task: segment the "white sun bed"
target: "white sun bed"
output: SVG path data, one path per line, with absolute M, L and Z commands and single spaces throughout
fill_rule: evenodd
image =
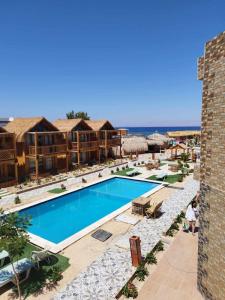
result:
M 13 263 L 15 270 L 17 274 L 21 274 L 25 272 L 26 272 L 26 276 L 25 277 L 21 282 L 27 279 L 29 275 L 31 269 L 34 265 L 29 259 L 25 258 L 24 258 L 20 260 L 14 263 Z M 12 265 L 8 265 L 0 270 L 0 287 L 4 286 L 5 285 L 10 282 L 14 283 L 15 285 L 15 276 L 13 270 Z

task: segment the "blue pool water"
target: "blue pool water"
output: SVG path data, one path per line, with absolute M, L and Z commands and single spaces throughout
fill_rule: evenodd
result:
M 31 216 L 31 224 L 29 228 L 29 232 L 39 236 L 54 243 L 58 243 L 69 237 L 102 218 L 126 204 L 133 200 L 135 198 L 155 188 L 158 184 L 149 182 L 119 178 L 113 178 L 85 188 L 37 205 L 28 208 L 20 211 L 20 214 Z

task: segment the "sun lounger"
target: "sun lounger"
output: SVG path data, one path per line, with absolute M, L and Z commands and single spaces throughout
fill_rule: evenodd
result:
M 0 267 L 2 267 L 4 265 L 5 259 L 9 257 L 9 255 L 7 251 L 4 250 L 0 252 Z
M 48 250 L 44 249 L 45 250 L 37 251 L 32 251 L 32 254 L 31 259 L 36 263 L 37 263 L 39 269 L 39 263 L 42 261 L 46 260 L 48 263 L 50 260 L 50 252 L 49 254 Z
M 158 173 L 160 174 L 156 175 L 156 179 L 160 180 L 165 179 L 165 178 L 167 175 L 168 174 L 164 172 L 162 173 Z
M 134 170 L 126 172 L 126 175 L 131 177 L 139 174 L 139 171 L 137 170 Z
M 21 275 L 22 273 L 26 272 L 26 275 L 24 279 L 19 282 L 21 282 L 25 281 L 28 277 L 31 269 L 34 265 L 29 259 L 25 258 L 13 263 L 13 265 L 17 274 Z M 13 270 L 12 265 L 8 265 L 0 270 L 0 288 L 10 282 L 14 283 L 15 285 L 15 276 Z
M 159 202 L 158 204 L 154 204 L 150 206 L 150 207 L 146 209 L 145 214 L 146 214 L 147 218 L 155 218 L 162 205 L 163 202 Z

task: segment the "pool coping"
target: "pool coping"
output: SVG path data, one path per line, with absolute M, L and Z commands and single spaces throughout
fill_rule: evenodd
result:
M 51 253 L 57 253 L 61 251 L 80 239 L 91 232 L 130 208 L 134 199 L 133 199 L 128 203 L 114 211 L 95 222 L 60 242 L 56 243 L 50 241 L 32 233 L 28 232 L 30 238 L 30 242 L 42 248 L 48 249 Z M 102 179 L 98 179 L 87 185 L 86 184 L 69 190 L 56 195 L 50 196 L 21 206 L 17 208 L 12 208 L 4 213 L 10 213 L 15 212 L 37 205 L 60 197 L 69 194 L 86 188 L 111 179 L 114 178 L 121 178 L 138 181 L 142 181 L 160 184 L 148 192 L 146 192 L 138 197 L 148 197 L 163 188 L 169 185 L 168 183 L 154 180 L 149 180 L 141 178 L 131 178 L 126 176 L 114 175 L 110 175 Z

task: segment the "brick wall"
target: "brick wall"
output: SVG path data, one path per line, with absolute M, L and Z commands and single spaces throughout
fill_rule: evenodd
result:
M 220 300 L 225 299 L 225 32 L 224 32 L 205 44 L 204 57 L 201 57 L 198 62 L 198 78 L 202 80 L 202 125 L 201 158 L 201 170 L 200 174 L 201 188 L 201 199 L 200 220 L 199 241 L 198 274 L 198 285 L 199 289 L 206 299 L 213 299 Z

